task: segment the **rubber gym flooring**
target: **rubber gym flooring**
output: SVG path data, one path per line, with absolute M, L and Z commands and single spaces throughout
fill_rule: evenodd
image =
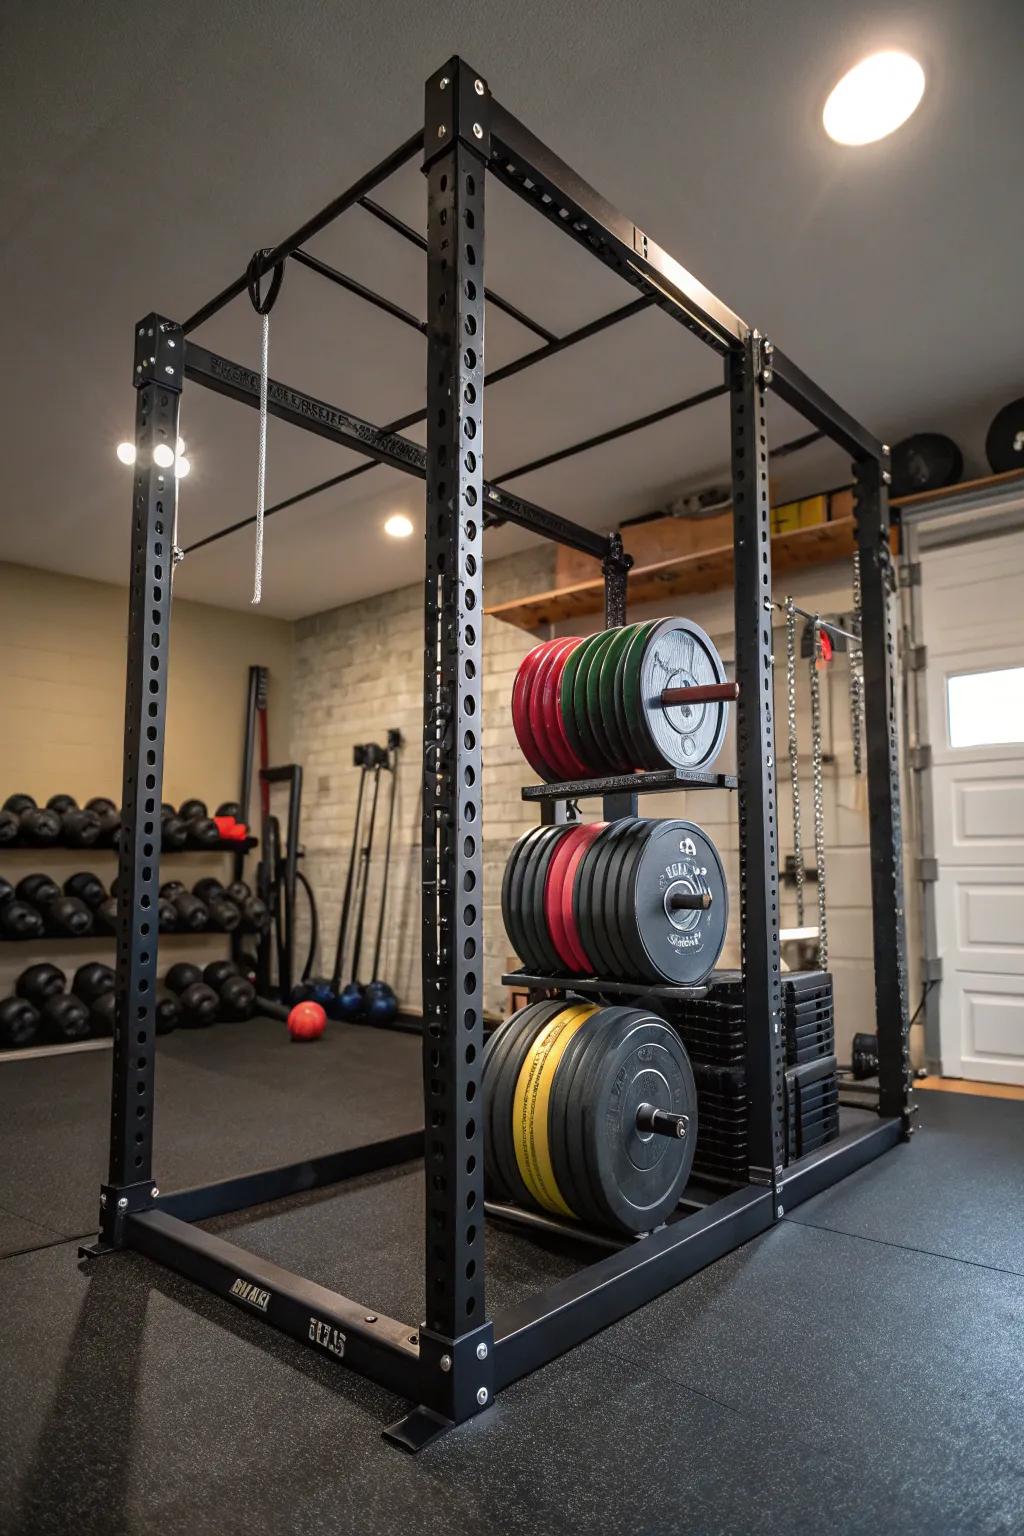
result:
M 0 1064 L 0 1531 L 7 1533 L 364 1533 L 635 1533 L 1022 1532 L 1024 1524 L 1024 1103 L 922 1093 L 922 1134 L 802 1207 L 771 1231 L 503 1394 L 490 1411 L 413 1458 L 384 1443 L 379 1430 L 403 1411 L 392 1396 L 142 1257 L 125 1253 L 80 1268 L 74 1238 L 91 1231 L 105 1151 L 109 1056 L 103 1052 Z M 264 1022 L 174 1035 L 160 1042 L 155 1165 L 164 1190 L 412 1129 L 419 1123 L 418 1039 L 336 1026 L 317 1047 L 289 1047 L 280 1026 Z M 210 1223 L 237 1241 L 395 1316 L 420 1319 L 421 1174 L 402 1170 Z M 488 1288 L 495 1310 L 566 1272 L 578 1259 L 494 1227 L 488 1231 Z

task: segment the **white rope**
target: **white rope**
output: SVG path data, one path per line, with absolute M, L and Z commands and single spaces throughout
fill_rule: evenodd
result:
M 258 465 L 254 577 L 252 605 L 260 604 L 262 595 L 266 460 L 269 351 L 269 314 L 263 314 L 262 322 Z

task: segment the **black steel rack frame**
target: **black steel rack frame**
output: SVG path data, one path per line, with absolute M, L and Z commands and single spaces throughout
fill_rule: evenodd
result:
M 388 1434 L 410 1449 L 486 1408 L 501 1389 L 770 1227 L 785 1211 L 891 1147 L 911 1131 L 888 498 L 888 449 L 631 221 L 619 213 L 493 98 L 486 79 L 456 56 L 427 81 L 424 127 L 280 245 L 256 254 L 245 273 L 181 325 L 152 313 L 135 327 L 136 453 L 133 494 L 117 981 L 109 1174 L 100 1194 L 100 1236 L 87 1255 L 129 1247 L 183 1273 L 300 1340 L 382 1383 L 415 1406 Z M 600 535 L 483 479 L 484 386 L 655 306 L 723 356 L 724 384 L 656 415 L 654 420 L 727 392 L 730 401 L 734 521 L 736 679 L 739 685 L 736 778 L 703 785 L 738 792 L 742 958 L 751 1103 L 749 1183 L 706 1206 L 684 1201 L 676 1219 L 495 1317 L 486 1307 L 484 1250 L 481 792 L 482 546 L 485 525 L 504 520 L 591 554 L 604 568 L 606 625 L 624 623 L 629 562 L 618 534 Z M 176 443 L 181 394 L 186 378 L 256 407 L 260 382 L 256 373 L 186 338 L 205 320 L 291 256 L 335 218 L 357 205 L 426 251 L 428 272 L 427 324 L 312 258 L 305 264 L 427 334 L 427 410 L 383 428 L 275 380 L 268 383 L 271 413 L 361 454 L 368 462 L 282 504 L 291 504 L 382 462 L 426 480 L 422 922 L 424 1126 L 421 1132 L 177 1193 L 159 1193 L 152 1166 L 159 828 L 176 499 L 175 475 L 153 461 L 156 447 Z M 784 1159 L 777 821 L 772 686 L 771 567 L 765 398 L 769 387 L 832 440 L 853 456 L 862 583 L 875 982 L 881 1089 L 878 1118 L 788 1167 Z M 426 1172 L 425 1321 L 419 1326 L 390 1318 L 256 1257 L 195 1224 L 203 1219 L 422 1157 Z M 635 289 L 638 298 L 561 339 L 484 287 L 485 186 L 489 172 Z M 374 188 L 420 152 L 428 186 L 426 240 L 369 198 Z M 495 374 L 484 373 L 484 310 L 489 299 L 541 338 L 541 344 Z M 598 792 L 609 815 L 635 814 L 641 779 L 544 790 L 543 815 L 563 820 L 571 796 Z M 426 417 L 426 449 L 400 435 L 404 426 Z

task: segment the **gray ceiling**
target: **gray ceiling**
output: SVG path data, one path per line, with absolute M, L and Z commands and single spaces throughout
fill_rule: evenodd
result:
M 2 125 L 4 498 L 0 557 L 113 581 L 126 574 L 129 483 L 112 450 L 132 430 L 131 324 L 150 308 L 181 319 L 243 269 L 252 249 L 277 241 L 415 129 L 425 77 L 454 51 L 486 74 L 497 96 L 606 195 L 887 440 L 928 427 L 952 432 L 979 473 L 984 430 L 996 406 L 1024 390 L 1020 311 L 1024 146 L 1021 1 L 659 0 L 637 5 L 585 0 L 412 4 L 180 0 L 172 5 L 32 2 L 5 7 L 0 46 L 0 121 Z M 718 381 L 717 359 L 655 311 L 489 391 L 486 470 L 490 476 Z M 421 518 L 420 484 L 381 468 L 268 523 L 265 611 L 292 618 L 415 580 L 422 565 L 419 539 L 398 546 L 379 531 L 392 509 Z M 417 408 L 424 392 L 424 343 L 417 334 L 292 264 L 271 324 L 273 375 L 380 422 Z M 719 477 L 726 461 L 725 404 L 717 401 L 651 430 L 512 483 L 523 494 L 600 527 L 659 505 L 673 490 Z M 559 333 L 629 300 L 633 293 L 491 181 L 487 233 L 488 283 Z M 251 512 L 255 494 L 256 414 L 195 387 L 185 390 L 182 421 L 194 470 L 181 494 L 182 543 Z M 860 150 L 841 149 L 825 139 L 818 120 L 825 92 L 849 62 L 881 46 L 905 46 L 922 59 L 930 81 L 922 108 L 894 138 Z M 312 251 L 422 315 L 425 277 L 421 256 L 358 209 L 310 244 Z M 178 574 L 178 595 L 243 607 L 250 593 L 251 534 L 247 530 L 189 557 Z M 268 499 L 279 499 L 358 461 L 317 438 L 270 423 Z M 242 298 L 196 337 L 242 362 L 258 361 L 258 321 Z M 815 449 L 778 467 L 783 495 L 844 480 L 847 467 L 834 451 Z M 380 200 L 422 228 L 424 178 L 411 165 L 383 189 Z M 487 315 L 489 367 L 537 343 L 492 306 Z M 491 534 L 493 553 L 518 547 L 526 536 L 508 529 Z M 779 408 L 775 440 L 799 434 L 802 424 Z

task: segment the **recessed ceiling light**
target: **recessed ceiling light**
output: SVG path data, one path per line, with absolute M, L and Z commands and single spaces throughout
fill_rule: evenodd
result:
M 173 450 L 166 444 L 160 443 L 153 450 L 153 462 L 159 467 L 164 468 L 168 468 L 174 463 L 175 455 Z
M 131 466 L 130 465 L 134 464 L 136 457 L 136 451 L 134 443 L 125 441 L 118 444 L 116 450 L 117 457 L 122 464 Z
M 830 138 L 843 145 L 858 146 L 876 141 L 893 132 L 909 118 L 920 103 L 925 87 L 924 71 L 916 59 L 901 51 L 889 50 L 869 56 L 850 69 L 833 88 L 823 109 L 823 125 Z
M 404 514 L 391 515 L 384 523 L 384 531 L 393 538 L 407 538 L 414 532 L 413 522 Z
M 183 454 L 179 453 L 175 459 L 175 474 L 177 478 L 184 478 L 190 473 L 190 460 Z

